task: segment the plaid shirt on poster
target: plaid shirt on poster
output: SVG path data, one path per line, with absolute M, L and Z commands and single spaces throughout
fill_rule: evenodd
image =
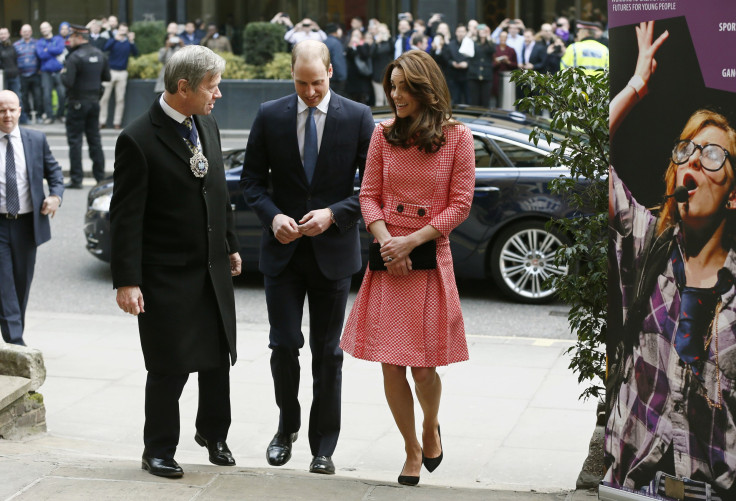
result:
M 700 383 L 680 359 L 672 343 L 679 316 L 680 294 L 677 288 L 671 262 L 669 262 L 651 294 L 646 316 L 639 334 L 639 342 L 625 364 L 625 378 L 606 426 L 605 453 L 607 464 L 611 465 L 603 480 L 637 490 L 654 478 L 658 463 L 671 444 L 673 448 L 676 475 L 710 483 L 718 489 L 730 489 L 736 480 L 736 293 L 734 286 L 721 296 L 722 308 L 718 317 L 717 345 L 713 339 L 703 371 L 704 383 Z M 644 242 L 647 228 L 657 220 L 645 207 L 639 205 L 612 168 L 614 219 L 610 224 L 616 235 L 615 248 L 624 313 L 634 300 L 632 286 L 638 262 L 644 257 Z M 736 251 L 730 249 L 724 266 L 736 275 Z M 721 395 L 717 395 L 718 385 L 714 350 L 718 350 Z M 711 408 L 704 395 L 706 391 L 712 401 L 722 403 L 722 409 Z M 682 236 L 676 227 L 674 236 L 680 246 Z

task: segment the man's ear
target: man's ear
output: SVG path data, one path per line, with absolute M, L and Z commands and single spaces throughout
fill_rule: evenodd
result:
M 187 80 L 185 79 L 179 79 L 177 85 L 177 93 L 185 97 L 187 93 L 189 90 L 189 85 Z

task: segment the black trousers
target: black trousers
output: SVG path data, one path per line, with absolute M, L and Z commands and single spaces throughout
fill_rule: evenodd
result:
M 153 457 L 169 459 L 173 458 L 179 441 L 180 427 L 179 399 L 190 374 L 160 374 L 148 372 L 145 394 L 145 411 L 144 442 L 146 453 Z M 199 393 L 198 411 L 195 423 L 197 431 L 209 441 L 224 441 L 227 437 L 231 419 L 229 377 L 230 365 L 226 362 L 222 367 L 198 373 Z
M 468 93 L 468 89 L 467 80 L 463 79 L 463 80 L 448 79 L 447 81 L 453 104 L 455 105 L 460 104 L 469 104 Z
M 99 127 L 99 117 L 100 107 L 99 102 L 88 100 L 69 100 L 66 121 L 66 130 L 69 149 L 71 182 L 79 185 L 83 179 L 82 157 L 83 135 L 86 136 L 89 150 L 89 156 L 93 163 L 92 167 L 93 175 L 96 181 L 101 181 L 104 177 L 105 162 L 101 142 Z
M 40 120 L 44 111 L 44 107 L 42 97 L 42 86 L 41 75 L 37 73 L 29 76 L 20 76 L 22 99 L 22 114 L 25 119 L 21 119 L 21 123 L 25 123 L 32 118 L 31 110 L 36 110 L 36 119 Z
M 468 103 L 475 106 L 489 107 L 493 81 L 489 79 L 482 80 L 474 79 L 469 79 L 467 83 L 469 98 Z
M 270 326 L 269 346 L 272 350 L 271 367 L 274 384 L 276 402 L 280 410 L 278 431 L 284 433 L 293 433 L 301 428 L 301 410 L 298 399 L 300 375 L 299 350 L 305 345 L 301 327 L 305 296 L 309 302 L 310 326 L 309 344 L 312 355 L 313 398 L 310 414 L 308 435 L 312 456 L 331 456 L 335 450 L 340 430 L 341 416 L 341 385 L 343 354 L 339 344 L 343 324 L 351 277 L 337 280 L 327 279 L 320 271 L 314 256 L 311 241 L 308 237 L 301 237 L 298 248 L 289 265 L 279 276 L 265 278 L 265 289 Z

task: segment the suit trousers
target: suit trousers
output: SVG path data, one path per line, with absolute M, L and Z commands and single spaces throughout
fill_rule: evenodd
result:
M 29 215 L 13 221 L 0 216 L 0 331 L 5 342 L 15 344 L 23 344 L 23 335 L 25 319 L 25 313 L 34 271 L 37 247 L 35 243 L 33 217 Z
M 309 303 L 309 344 L 312 355 L 313 396 L 308 431 L 311 452 L 313 456 L 331 456 L 335 450 L 340 430 L 341 416 L 341 386 L 343 353 L 339 346 L 350 285 L 351 277 L 335 280 L 327 279 L 318 268 L 310 237 L 301 237 L 296 252 L 284 271 L 279 276 L 264 276 L 265 290 L 270 326 L 269 346 L 272 350 L 271 367 L 274 384 L 276 402 L 280 410 L 278 431 L 282 433 L 292 433 L 298 431 L 301 425 L 301 410 L 298 399 L 298 392 L 300 376 L 299 351 L 305 344 L 301 328 L 305 296 Z
M 82 152 L 83 136 L 86 136 L 89 149 L 89 156 L 93 163 L 92 167 L 93 175 L 97 182 L 104 178 L 105 161 L 101 143 L 99 128 L 100 103 L 96 101 L 86 100 L 73 100 L 69 99 L 66 122 L 67 141 L 69 146 L 70 168 L 71 181 L 76 184 L 81 184 L 83 179 Z
M 148 372 L 145 394 L 145 410 L 144 443 L 146 453 L 153 457 L 168 459 L 173 459 L 179 440 L 180 428 L 179 399 L 190 374 L 161 374 Z M 231 422 L 229 375 L 230 366 L 226 358 L 223 366 L 209 371 L 200 371 L 198 375 L 199 393 L 198 410 L 195 423 L 197 431 L 208 441 L 225 441 Z

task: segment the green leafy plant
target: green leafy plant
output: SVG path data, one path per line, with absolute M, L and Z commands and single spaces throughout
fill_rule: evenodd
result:
M 263 68 L 263 78 L 268 79 L 291 79 L 291 54 L 281 52 L 275 54 L 273 60 L 265 65 Z
M 538 73 L 534 71 L 516 71 L 511 80 L 524 87 L 526 96 L 516 102 L 519 111 L 546 110 L 550 113 L 550 129 L 535 127 L 529 136 L 536 145 L 540 139 L 560 144 L 547 158 L 548 166 L 567 165 L 572 176 L 556 178 L 550 185 L 551 191 L 566 195 L 571 206 L 580 210 L 581 216 L 550 221 L 549 225 L 570 235 L 572 243 L 561 247 L 554 258 L 557 265 L 568 265 L 570 272 L 565 276 L 551 278 L 559 296 L 569 306 L 568 325 L 578 340 L 567 352 L 573 354 L 570 367 L 577 374 L 579 382 L 588 385 L 579 397 L 601 397 L 604 393 L 607 296 L 607 178 L 609 163 L 609 76 L 607 71 L 587 74 L 578 68 L 568 68 L 554 74 Z
M 243 57 L 227 52 L 218 52 L 219 55 L 225 59 L 226 63 L 225 69 L 222 75 L 222 79 L 243 79 L 248 78 L 247 74 L 246 65 Z
M 277 52 L 283 52 L 285 48 L 284 35 L 284 28 L 280 25 L 274 23 L 264 22 L 251 22 L 244 28 L 243 35 L 243 52 L 246 63 L 256 66 L 263 66 L 270 62 Z
M 166 28 L 163 21 L 139 21 L 134 23 L 130 27 L 130 31 L 135 32 L 135 42 L 140 54 L 147 54 L 156 51 L 164 45 L 164 38 L 166 34 Z
M 155 79 L 158 77 L 162 64 L 158 59 L 158 52 L 155 52 L 147 54 L 142 54 L 138 57 L 130 59 L 128 65 L 128 79 Z

